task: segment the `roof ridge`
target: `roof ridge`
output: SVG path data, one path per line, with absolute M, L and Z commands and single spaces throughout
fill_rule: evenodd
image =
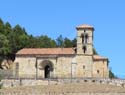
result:
M 49 55 L 54 54 L 74 54 L 75 53 L 73 48 L 24 48 L 20 50 L 15 54 L 23 54 L 21 55 L 30 54 L 43 54 L 41 55 L 46 54 L 51 54 Z
M 64 48 L 58 47 L 54 47 L 56 48 L 22 48 L 25 49 L 65 49 L 74 48 L 72 47 Z

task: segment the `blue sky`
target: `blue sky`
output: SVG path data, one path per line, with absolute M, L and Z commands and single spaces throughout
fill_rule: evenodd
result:
M 110 66 L 112 70 L 116 75 L 121 77 L 125 77 L 125 26 L 125 0 L 0 0 L 0 17 L 4 22 L 8 21 L 13 26 L 17 25 L 15 24 L 19 24 L 22 26 L 27 30 L 28 34 L 31 34 L 35 36 L 42 35 L 47 35 L 52 38 L 55 39 L 62 33 L 63 37 L 68 37 L 72 39 L 77 36 L 76 35 L 76 31 L 75 27 L 78 25 L 85 24 L 83 23 L 93 25 L 95 29 L 94 36 L 94 46 L 100 55 L 106 56 L 109 58 L 110 62 Z

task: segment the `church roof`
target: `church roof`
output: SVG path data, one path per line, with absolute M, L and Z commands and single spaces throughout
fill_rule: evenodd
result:
M 90 29 L 94 30 L 94 27 L 90 25 L 86 24 L 84 24 L 77 26 L 76 29 Z
M 64 55 L 62 54 L 66 55 L 71 54 L 69 55 L 74 54 L 75 54 L 75 52 L 73 48 L 25 48 L 20 50 L 15 54 L 18 55 Z M 96 60 L 107 60 L 108 58 L 98 55 L 93 55 L 93 59 Z
M 15 54 L 20 55 L 53 55 L 56 54 L 54 55 L 68 54 L 75 54 L 75 52 L 73 48 L 25 48 L 20 50 Z
M 94 55 L 93 58 L 95 60 L 108 60 L 108 58 L 98 55 Z

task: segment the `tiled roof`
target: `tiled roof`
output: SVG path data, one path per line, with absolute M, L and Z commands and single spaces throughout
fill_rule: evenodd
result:
M 94 55 L 93 58 L 95 60 L 108 60 L 108 58 L 100 56 L 101 55 Z
M 75 54 L 74 50 L 72 49 L 74 48 L 25 48 L 20 50 L 15 54 L 20 55 L 38 55 L 36 54 L 41 55 L 49 55 L 56 54 L 54 55 L 65 54 Z
M 18 55 L 55 55 L 68 54 L 75 54 L 75 52 L 73 48 L 25 48 L 20 50 L 15 54 Z M 108 58 L 100 56 L 101 55 L 93 55 L 93 59 L 96 60 L 107 60 Z
M 90 25 L 84 24 L 77 26 L 76 29 L 90 29 L 94 30 L 94 27 Z

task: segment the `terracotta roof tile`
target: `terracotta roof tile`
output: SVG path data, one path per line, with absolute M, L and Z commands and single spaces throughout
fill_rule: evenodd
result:
M 77 26 L 76 29 L 90 29 L 94 30 L 94 27 L 90 25 L 84 24 Z
M 68 54 L 75 54 L 75 52 L 73 48 L 25 48 L 20 50 L 15 54 L 18 55 L 55 55 Z M 96 60 L 108 60 L 108 58 L 100 56 L 101 55 L 93 55 L 93 59 Z
M 93 58 L 95 60 L 108 60 L 108 58 L 100 56 L 101 55 L 94 55 Z
M 74 48 L 25 48 L 20 50 L 15 54 L 20 55 L 31 55 L 35 54 L 38 55 L 36 54 L 41 55 L 48 55 L 46 54 L 50 55 L 55 54 L 55 55 L 64 54 L 74 54 L 75 53 L 73 49 Z

